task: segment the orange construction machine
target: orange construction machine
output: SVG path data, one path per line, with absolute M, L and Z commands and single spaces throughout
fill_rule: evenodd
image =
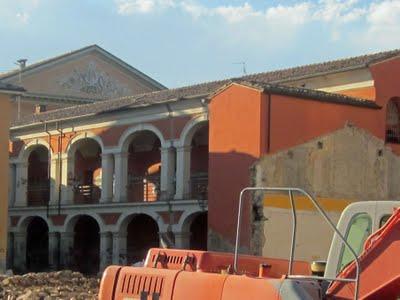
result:
M 352 203 L 343 212 L 336 227 L 315 199 L 302 189 L 294 188 L 245 188 L 240 195 L 235 250 L 234 254 L 205 251 L 158 249 L 150 249 L 143 267 L 110 266 L 105 271 L 102 278 L 99 295 L 99 300 L 131 300 L 135 299 L 146 300 L 248 300 L 275 300 L 370 299 L 382 299 L 395 300 L 400 297 L 400 261 L 396 258 L 400 251 L 400 216 L 399 201 L 369 201 Z M 247 191 L 286 192 L 292 205 L 292 233 L 290 255 L 289 260 L 273 259 L 239 254 L 240 227 L 244 195 Z M 294 261 L 294 256 L 296 240 L 297 222 L 294 193 L 307 196 L 334 232 L 334 235 L 327 262 L 316 262 L 310 265 L 306 262 Z

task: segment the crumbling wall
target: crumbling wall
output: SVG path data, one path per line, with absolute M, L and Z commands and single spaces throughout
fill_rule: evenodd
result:
M 391 151 L 382 141 L 363 130 L 347 124 L 344 128 L 301 145 L 261 158 L 253 167 L 252 175 L 253 186 L 289 186 L 302 188 L 316 197 L 323 200 L 329 215 L 336 223 L 341 213 L 340 207 L 345 207 L 350 201 L 379 200 L 387 200 L 400 199 L 400 158 Z M 257 193 L 253 196 L 252 236 L 251 247 L 253 253 L 261 254 L 267 256 L 287 257 L 290 243 L 291 223 L 289 205 L 269 205 L 263 194 Z M 297 245 L 300 249 L 295 258 L 309 260 L 326 258 L 332 236 L 332 232 L 314 210 L 303 204 L 299 209 L 299 227 L 303 227 L 303 232 L 298 233 L 299 239 Z M 305 242 L 306 237 L 315 240 L 316 244 Z M 258 216 L 262 210 L 263 217 Z

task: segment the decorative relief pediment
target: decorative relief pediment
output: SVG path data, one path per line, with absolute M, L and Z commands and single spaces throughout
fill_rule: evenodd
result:
M 130 95 L 133 94 L 131 90 L 113 78 L 107 73 L 97 68 L 95 62 L 89 62 L 86 69 L 74 69 L 72 73 L 59 80 L 59 84 L 66 90 L 80 93 L 84 93 L 90 96 L 96 96 L 104 98 L 112 98 Z

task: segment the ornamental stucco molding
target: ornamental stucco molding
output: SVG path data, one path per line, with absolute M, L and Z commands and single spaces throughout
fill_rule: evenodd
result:
M 112 98 L 130 95 L 132 91 L 112 77 L 106 72 L 99 69 L 94 61 L 90 61 L 84 69 L 75 69 L 68 75 L 60 79 L 59 82 L 60 86 L 66 90 L 80 93 L 84 93 L 90 96 L 96 96 L 104 98 Z

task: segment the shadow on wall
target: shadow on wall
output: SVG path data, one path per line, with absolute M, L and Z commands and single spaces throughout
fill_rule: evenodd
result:
M 233 151 L 226 153 L 209 153 L 209 181 L 208 220 L 209 229 L 208 240 L 208 246 L 209 250 L 220 251 L 231 251 L 233 250 L 236 233 L 236 229 L 238 210 L 239 196 L 242 189 L 251 185 L 250 178 L 250 168 L 257 158 L 248 154 Z M 249 196 L 247 196 L 243 207 L 241 235 L 240 243 L 242 252 L 249 253 L 250 246 L 251 230 L 250 222 L 251 216 L 251 205 L 249 202 Z

